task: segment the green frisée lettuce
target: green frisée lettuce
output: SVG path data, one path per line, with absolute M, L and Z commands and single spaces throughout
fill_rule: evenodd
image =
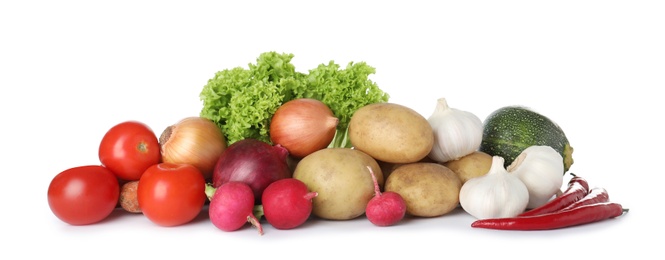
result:
M 350 62 L 345 69 L 341 69 L 339 65 L 331 61 L 327 65 L 323 64 L 310 71 L 306 78 L 307 93 L 303 97 L 314 98 L 320 100 L 331 108 L 334 114 L 339 120 L 335 137 L 329 147 L 352 147 L 348 139 L 348 125 L 354 112 L 360 108 L 368 104 L 388 101 L 389 95 L 381 90 L 374 82 L 368 79 L 370 75 L 375 73 L 375 69 L 363 62 L 357 63 Z
M 329 147 L 352 147 L 347 137 L 348 124 L 353 113 L 359 108 L 369 104 L 388 101 L 389 95 L 381 90 L 369 77 L 376 70 L 364 62 L 356 63 L 351 62 L 343 69 L 333 61 L 319 66 L 304 73 L 296 71 L 291 61 L 294 55 L 274 52 L 264 52 L 258 57 L 255 64 L 250 63 L 247 69 L 240 67 L 219 71 L 206 84 L 200 94 L 203 105 L 200 116 L 211 120 L 217 124 L 224 134 L 229 145 L 243 139 L 252 138 L 271 143 L 269 129 L 272 116 L 283 103 L 298 98 L 314 98 L 328 105 L 339 120 L 334 139 Z
M 211 120 L 217 124 L 224 134 L 229 145 L 237 141 L 247 138 L 253 138 L 269 142 L 269 125 L 270 119 L 276 110 L 285 100 L 292 97 L 293 88 L 302 83 L 302 75 L 296 72 L 290 61 L 294 55 L 271 53 L 262 53 L 257 60 L 256 64 L 249 64 L 249 69 L 238 67 L 217 72 L 213 78 L 209 79 L 200 94 L 203 105 L 200 116 Z

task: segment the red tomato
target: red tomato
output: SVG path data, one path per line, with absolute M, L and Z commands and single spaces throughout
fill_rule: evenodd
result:
M 48 201 L 50 208 L 57 218 L 72 225 L 84 225 L 96 223 L 108 217 L 115 208 L 118 202 L 120 189 L 118 180 L 112 172 L 103 166 L 92 165 L 88 166 L 81 166 L 68 169 L 60 173 L 53 178 L 48 189 Z
M 194 166 L 187 164 L 159 163 L 150 167 L 146 171 L 140 178 L 137 190 L 137 199 L 141 210 L 146 217 L 152 222 L 161 226 L 175 226 L 184 224 L 193 220 L 201 211 L 207 198 L 205 194 L 205 181 L 200 171 Z
M 134 121 L 127 121 L 116 125 L 107 131 L 103 138 L 99 147 L 99 158 L 101 163 L 112 171 L 119 178 L 123 180 L 130 181 L 139 180 L 141 176 L 147 168 L 160 162 L 161 157 L 159 142 L 154 132 L 146 125 L 140 122 Z

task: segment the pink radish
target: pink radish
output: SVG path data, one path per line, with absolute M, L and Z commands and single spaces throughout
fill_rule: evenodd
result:
M 368 202 L 365 213 L 370 222 L 377 226 L 390 226 L 395 224 L 402 220 L 406 213 L 406 203 L 402 196 L 398 193 L 389 191 L 381 193 L 376 177 L 370 167 L 366 167 L 369 169 L 374 184 L 375 192 L 375 196 Z
M 308 219 L 312 211 L 312 199 L 318 195 L 316 192 L 309 192 L 307 186 L 300 180 L 292 178 L 287 178 L 278 180 L 267 186 L 262 195 L 263 213 L 268 223 L 278 229 L 292 229 L 301 225 Z
M 255 217 L 253 213 L 255 202 L 253 189 L 244 182 L 232 181 L 224 184 L 218 187 L 214 190 L 214 194 L 210 197 L 209 216 L 212 223 L 218 228 L 224 231 L 234 231 L 240 229 L 248 222 L 257 228 L 260 235 L 263 235 L 263 230 L 259 220 Z M 207 190 L 207 194 L 210 194 L 210 190 Z M 211 186 L 208 186 L 208 189 L 213 188 Z

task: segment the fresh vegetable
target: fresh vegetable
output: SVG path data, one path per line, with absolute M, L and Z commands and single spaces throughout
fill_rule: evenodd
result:
M 246 138 L 256 139 L 270 143 L 269 129 L 272 116 L 280 106 L 288 101 L 299 98 L 310 98 L 320 100 L 332 110 L 335 117 L 339 119 L 335 136 L 329 147 L 350 147 L 346 134 L 350 119 L 356 110 L 368 104 L 388 101 L 389 95 L 381 90 L 368 76 L 375 73 L 375 69 L 363 62 L 355 63 L 351 62 L 343 69 L 332 61 L 326 64 L 321 64 L 307 73 L 297 72 L 291 61 L 294 55 L 284 53 L 266 52 L 259 55 L 254 64 L 249 64 L 248 70 L 241 67 L 219 71 L 207 82 L 200 94 L 203 105 L 200 116 L 210 119 L 220 127 L 226 138 L 229 145 Z
M 363 151 L 378 160 L 391 163 L 410 163 L 419 161 L 427 156 L 432 148 L 434 140 L 432 129 L 426 118 L 421 115 L 412 109 L 405 106 L 393 103 L 375 103 L 363 107 L 357 110 L 351 119 L 349 126 L 349 138 L 355 149 Z
M 556 123 L 545 116 L 525 107 L 515 106 L 508 106 L 497 109 L 493 112 L 485 119 L 483 129 L 483 138 L 479 150 L 487 153 L 491 155 L 502 156 L 505 160 L 505 167 L 511 164 L 522 151 L 531 146 L 538 145 L 544 145 L 552 147 L 562 156 L 564 165 L 564 171 L 562 175 L 569 170 L 574 161 L 572 156 L 573 150 L 565 133 Z
M 529 202 L 526 208 L 536 208 L 548 202 L 560 189 L 563 184 L 563 165 L 561 155 L 549 146 L 534 145 L 527 148 L 507 167 L 507 171 L 517 176 L 526 186 L 529 192 Z
M 288 151 L 280 145 L 271 145 L 265 142 L 255 139 L 244 139 L 230 145 L 222 154 L 218 160 L 213 175 L 213 187 L 217 188 L 227 182 L 236 181 L 248 184 L 252 189 L 256 200 L 256 204 L 261 204 L 262 194 L 264 190 L 268 185 L 277 180 L 291 177 L 292 173 L 287 163 L 287 159 Z
M 335 135 L 336 131 L 336 127 L 339 121 L 325 104 L 319 100 L 306 98 L 299 98 L 287 102 L 278 108 L 271 120 L 270 129 L 270 138 L 273 144 L 278 144 L 287 149 L 290 155 L 298 158 L 302 158 L 315 151 L 328 147 Z
M 367 204 L 374 195 L 374 185 L 371 177 L 367 172 L 367 166 L 372 167 L 380 186 L 383 186 L 384 180 L 381 170 L 375 159 L 363 152 L 355 149 L 343 148 L 326 148 L 315 152 L 303 158 L 297 165 L 293 174 L 293 178 L 300 180 L 307 186 L 309 191 L 315 191 L 319 194 L 313 198 L 313 205 L 312 214 L 322 219 L 335 220 L 349 220 L 364 215 Z
M 504 167 L 504 159 L 499 156 L 493 156 L 492 164 L 489 172 L 485 175 L 468 180 L 461 188 L 459 196 L 461 207 L 468 213 L 478 219 L 514 217 L 523 212 L 526 208 L 529 201 L 529 192 L 526 185 L 519 179 L 517 175 L 509 173 Z
M 591 188 L 588 193 L 582 198 L 570 204 L 561 210 L 567 210 L 571 209 L 585 205 L 594 204 L 604 202 L 609 202 L 609 195 L 606 189 L 599 187 Z
M 371 167 L 367 167 L 371 175 L 374 184 L 375 194 L 373 198 L 368 203 L 366 209 L 366 216 L 370 222 L 377 226 L 391 226 L 396 224 L 404 218 L 406 213 L 406 203 L 402 197 L 402 196 L 395 192 L 387 191 L 382 193 L 375 175 Z
M 502 218 L 482 219 L 473 222 L 471 226 L 477 228 L 481 228 L 505 230 L 549 230 L 570 227 L 604 220 L 621 216 L 629 211 L 620 204 L 611 202 L 602 202 L 598 203 L 585 205 L 568 210 L 559 211 L 540 215 L 523 217 Z
M 433 129 L 434 139 L 434 144 L 428 156 L 437 162 L 444 163 L 452 160 L 456 160 L 478 150 L 480 146 L 483 134 L 483 123 L 476 115 L 471 112 L 449 107 L 445 98 L 438 98 L 434 112 L 427 119 Z
M 210 179 L 217 161 L 226 148 L 226 140 L 220 129 L 213 122 L 208 119 L 200 117 L 187 117 L 168 127 L 164 130 L 160 136 L 159 141 L 161 148 L 162 161 L 165 162 L 179 164 L 189 164 L 198 168 L 206 180 Z
M 457 160 L 452 160 L 442 164 L 455 172 L 461 180 L 463 184 L 470 179 L 477 177 L 482 176 L 488 173 L 491 167 L 492 163 L 492 156 L 486 153 L 479 151 L 475 151 Z
M 435 217 L 447 214 L 456 208 L 459 204 L 459 199 L 460 189 L 462 185 L 458 176 L 450 169 L 438 163 L 428 162 L 417 162 L 403 165 L 398 167 L 390 174 L 386 180 L 385 187 L 385 192 L 394 192 L 400 194 L 406 202 L 406 214 L 418 217 Z
M 565 192 L 561 192 L 562 176 L 573 165 L 572 148 L 562 129 L 550 119 L 525 107 L 514 106 L 497 109 L 483 122 L 472 113 L 449 107 L 445 98 L 438 98 L 435 109 L 428 119 L 406 106 L 388 102 L 389 96 L 368 78 L 376 70 L 366 64 L 349 62 L 345 68 L 331 61 L 304 72 L 297 71 L 291 62 L 293 54 L 265 52 L 246 68 L 238 67 L 217 72 L 205 85 L 199 95 L 203 105 L 199 115 L 185 118 L 166 128 L 158 139 L 147 125 L 137 121 L 124 121 L 108 130 L 99 144 L 98 156 L 101 165 L 77 167 L 61 172 L 52 180 L 48 193 L 49 206 L 56 217 L 72 225 L 85 225 L 102 221 L 120 206 L 125 213 L 140 213 L 155 225 L 168 227 L 186 224 L 205 213 L 217 229 L 235 232 L 250 223 L 263 235 L 262 217 L 276 229 L 293 229 L 302 225 L 312 216 L 327 220 L 349 220 L 364 215 L 375 226 L 394 226 L 406 217 L 438 217 L 449 213 L 459 207 L 477 219 L 471 227 L 518 230 L 548 230 L 590 223 L 623 215 L 629 211 L 619 204 L 611 202 L 604 188 L 590 189 L 584 179 L 574 176 Z
M 331 61 L 326 64 L 321 64 L 309 71 L 305 78 L 307 89 L 302 92 L 302 97 L 318 99 L 330 107 L 334 114 L 339 120 L 335 137 L 329 147 L 336 147 L 351 148 L 352 145 L 348 137 L 349 124 L 352 117 L 358 109 L 370 104 L 383 103 L 389 101 L 389 95 L 380 89 L 377 84 L 369 79 L 370 75 L 376 72 L 375 68 L 368 65 L 364 62 L 349 62 L 343 70 L 340 65 Z
M 139 180 L 144 171 L 149 167 L 160 162 L 161 158 L 159 142 L 155 134 L 146 124 L 136 121 L 125 121 L 114 126 L 106 132 L 101 141 L 99 148 L 99 156 L 100 162 L 115 174 L 119 178 L 126 181 Z
M 259 234 L 263 236 L 263 229 L 261 224 L 257 218 L 253 214 L 255 200 L 253 191 L 250 186 L 242 182 L 232 181 L 225 183 L 217 188 L 207 185 L 206 192 L 210 201 L 209 210 L 209 217 L 213 225 L 221 230 L 229 232 L 238 230 L 249 222 L 258 229 Z
M 200 171 L 194 166 L 187 164 L 160 163 L 149 167 L 141 177 L 137 190 L 137 197 L 140 208 L 144 215 L 152 222 L 161 226 L 176 226 L 185 224 L 191 221 L 199 215 L 206 201 L 205 186 L 205 181 Z
M 138 185 L 139 181 L 130 181 L 121 185 L 120 189 L 119 204 L 121 208 L 128 212 L 133 213 L 141 213 L 140 207 L 138 203 L 137 193 Z
M 96 223 L 101 221 L 108 217 L 114 210 L 118 202 L 120 186 L 116 177 L 107 167 L 93 165 L 87 166 L 80 166 L 64 170 L 55 176 L 51 181 L 49 185 L 47 194 L 49 207 L 55 216 L 63 222 L 73 225 L 86 225 Z
M 579 200 L 586 196 L 589 192 L 589 186 L 587 182 L 584 178 L 574 175 L 569 181 L 566 189 L 561 195 L 538 207 L 525 212 L 518 216 L 530 216 L 543 214 L 558 211 Z
M 306 185 L 300 180 L 292 178 L 287 178 L 276 181 L 267 186 L 262 195 L 262 206 L 263 214 L 269 224 L 278 229 L 286 230 L 295 228 L 302 225 L 310 217 L 312 209 L 312 199 L 318 195 L 316 191 L 309 191 Z

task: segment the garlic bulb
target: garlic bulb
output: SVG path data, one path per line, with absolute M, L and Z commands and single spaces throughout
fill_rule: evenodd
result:
M 449 107 L 445 98 L 439 98 L 435 110 L 428 120 L 433 130 L 434 136 L 434 144 L 428 156 L 435 161 L 442 163 L 449 161 L 458 159 L 479 149 L 482 140 L 483 128 L 482 121 L 473 113 Z
M 484 175 L 470 179 L 464 183 L 460 191 L 459 197 L 461 207 L 469 214 L 479 219 L 496 218 L 513 217 L 523 212 L 526 208 L 529 198 L 528 190 L 525 184 L 515 175 L 508 172 L 504 167 L 504 159 L 499 156 L 493 156 L 492 160 L 492 164 L 488 173 Z
M 562 156 L 550 146 L 541 146 L 535 145 L 527 148 L 507 167 L 507 171 L 517 176 L 526 186 L 529 191 L 529 202 L 526 208 L 536 208 L 548 202 L 560 189 L 563 183 L 564 164 Z

